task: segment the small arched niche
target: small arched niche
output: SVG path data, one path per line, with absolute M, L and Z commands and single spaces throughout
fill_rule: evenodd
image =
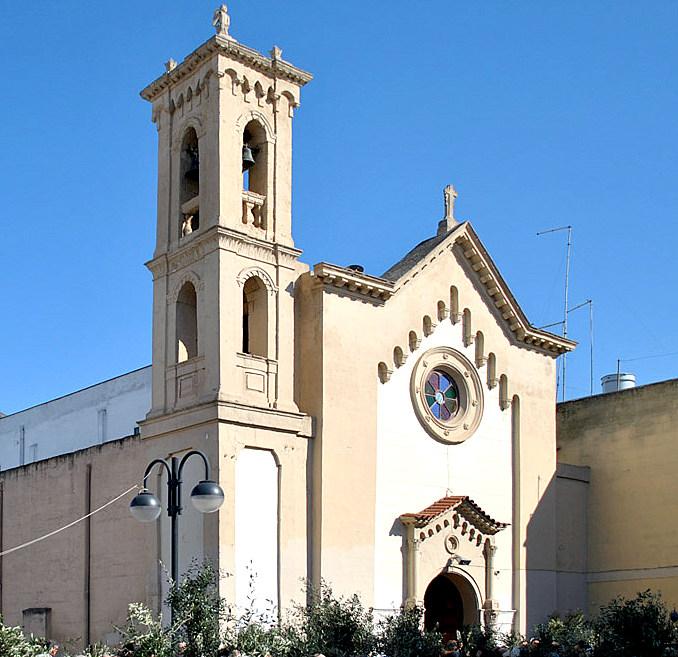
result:
M 187 282 L 181 287 L 176 304 L 176 358 L 178 363 L 186 361 L 197 356 L 198 350 L 197 307 L 197 296 L 195 288 L 191 282 Z
M 455 324 L 460 321 L 459 304 L 459 297 L 457 288 L 454 286 L 450 286 L 450 306 L 449 313 L 451 322 Z
M 197 134 L 193 127 L 189 127 L 183 135 L 180 156 L 180 192 L 179 196 L 181 209 L 180 231 L 182 237 L 198 230 L 200 223 L 199 211 L 200 207 L 200 161 L 199 146 Z
M 487 385 L 489 389 L 495 388 L 498 382 L 497 378 L 496 359 L 496 355 L 491 351 L 488 356 L 487 363 Z
M 478 368 L 482 367 L 486 364 L 487 360 L 484 349 L 484 335 L 481 331 L 477 331 L 475 337 L 475 361 Z
M 417 335 L 415 331 L 409 331 L 408 338 L 408 345 L 410 352 L 414 352 L 420 346 L 421 340 Z
M 470 346 L 474 341 L 474 336 L 472 332 L 472 323 L 471 312 L 469 308 L 465 308 L 462 315 L 463 340 L 464 346 Z
M 509 392 L 508 379 L 506 375 L 502 374 L 499 378 L 499 405 L 501 410 L 505 410 L 509 408 L 511 404 L 511 400 L 509 398 Z
M 263 357 L 268 357 L 268 291 L 262 280 L 257 275 L 246 279 L 243 288 L 242 315 L 242 352 Z

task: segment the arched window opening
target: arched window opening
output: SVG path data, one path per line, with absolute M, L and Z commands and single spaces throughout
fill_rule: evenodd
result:
M 198 230 L 200 221 L 199 210 L 200 201 L 199 197 L 200 189 L 200 161 L 198 139 L 197 134 L 194 128 L 189 128 L 184 135 L 182 142 L 180 161 L 180 199 L 181 213 L 180 230 L 182 238 Z
M 242 331 L 242 349 L 244 353 L 261 356 L 268 357 L 268 309 L 267 288 L 259 277 L 251 277 L 244 283 L 243 290 Z
M 445 304 L 441 299 L 437 303 L 437 317 L 439 322 L 442 322 L 447 316 L 448 310 Z
M 476 365 L 478 368 L 482 367 L 486 364 L 487 360 L 485 356 L 484 349 L 484 336 L 482 332 L 478 331 L 475 336 L 475 357 Z
M 463 337 L 463 341 L 465 346 L 469 346 L 473 343 L 474 337 L 472 332 L 471 317 L 471 312 L 467 307 L 463 312 L 462 317 Z
M 264 128 L 258 121 L 252 120 L 246 126 L 243 132 L 242 155 L 243 187 L 243 214 L 242 221 L 246 224 L 252 224 L 257 227 L 266 228 L 265 221 L 264 206 L 267 190 L 268 162 L 268 145 Z
M 399 345 L 394 348 L 394 353 L 393 357 L 395 366 L 399 368 L 405 363 L 407 356 Z
M 198 350 L 197 309 L 197 295 L 194 287 L 190 282 L 186 282 L 182 287 L 179 293 L 176 304 L 176 332 L 177 352 L 176 356 L 178 364 L 197 356 Z
M 410 352 L 414 352 L 420 346 L 421 340 L 417 335 L 415 331 L 410 331 L 408 337 L 408 344 Z

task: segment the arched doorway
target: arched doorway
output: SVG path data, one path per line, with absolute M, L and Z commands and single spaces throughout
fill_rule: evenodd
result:
M 478 622 L 478 602 L 470 584 L 461 576 L 455 573 L 438 575 L 429 584 L 424 595 L 424 606 L 425 610 L 424 625 L 427 630 L 437 629 L 446 638 L 455 638 L 457 631 L 461 631 L 464 626 Z
M 464 609 L 461 595 L 455 584 L 445 576 L 441 575 L 433 579 L 427 588 L 424 597 L 425 616 L 424 623 L 427 630 L 435 629 L 442 633 L 445 638 L 456 638 L 456 633 L 461 630 L 464 624 Z

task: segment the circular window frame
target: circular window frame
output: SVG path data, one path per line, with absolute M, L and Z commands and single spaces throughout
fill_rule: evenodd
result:
M 476 368 L 463 354 L 449 347 L 437 347 L 427 351 L 419 358 L 412 371 L 410 389 L 413 406 L 418 419 L 426 431 L 435 439 L 446 444 L 459 444 L 471 437 L 479 425 L 483 414 L 484 401 L 482 384 Z M 424 385 L 432 371 L 437 369 L 445 372 L 453 379 L 459 392 L 459 409 L 453 418 L 446 423 L 434 417 L 429 408 L 424 395 Z

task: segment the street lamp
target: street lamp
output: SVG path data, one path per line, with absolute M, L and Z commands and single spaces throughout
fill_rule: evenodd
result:
M 208 458 L 201 450 L 191 450 L 179 461 L 178 457 L 172 457 L 168 460 L 159 458 L 154 460 L 147 466 L 143 479 L 143 487 L 130 503 L 130 512 L 139 522 L 153 522 L 160 516 L 162 509 L 160 501 L 155 494 L 148 490 L 147 483 L 148 478 L 154 466 L 161 465 L 167 470 L 168 501 L 167 512 L 171 520 L 171 576 L 174 583 L 178 586 L 178 517 L 182 511 L 182 474 L 184 465 L 190 456 L 197 455 L 202 459 L 205 467 L 205 479 L 200 481 L 193 489 L 191 493 L 191 500 L 196 509 L 202 513 L 212 513 L 218 510 L 224 501 L 224 493 L 221 487 L 214 481 L 210 479 L 210 468 Z

